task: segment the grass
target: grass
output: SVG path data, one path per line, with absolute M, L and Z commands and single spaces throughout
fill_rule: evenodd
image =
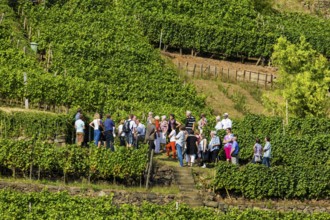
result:
M 179 190 L 177 186 L 163 187 L 157 186 L 146 189 L 144 186 L 140 187 L 136 186 L 132 187 L 127 187 L 123 185 L 119 185 L 106 183 L 92 184 L 87 184 L 89 183 L 83 181 L 81 182 L 73 182 L 66 184 L 65 184 L 61 181 L 36 180 L 11 178 L 5 178 L 1 177 L 0 181 L 9 183 L 20 184 L 30 184 L 38 186 L 47 188 L 47 186 L 56 186 L 65 188 L 76 187 L 81 189 L 81 191 L 88 191 L 86 190 L 91 189 L 95 192 L 96 192 L 104 190 L 109 190 L 133 192 L 149 192 L 163 194 L 178 194 Z

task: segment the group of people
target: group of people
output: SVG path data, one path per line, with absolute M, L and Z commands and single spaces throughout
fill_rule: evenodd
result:
M 201 114 L 200 119 L 197 123 L 195 118 L 190 111 L 187 111 L 184 123 L 179 122 L 176 118 L 174 114 L 170 114 L 168 120 L 166 115 L 161 116 L 153 116 L 153 112 L 149 112 L 146 122 L 146 126 L 134 115 L 129 115 L 125 120 L 121 120 L 117 129 L 117 134 L 119 138 L 119 146 L 139 148 L 139 145 L 143 142 L 148 144 L 150 153 L 153 149 L 156 154 L 166 152 L 167 156 L 179 161 L 180 166 L 184 167 L 184 158 L 187 166 L 194 166 L 194 164 L 198 164 L 204 168 L 208 162 L 216 162 L 219 158 L 220 150 L 223 149 L 227 161 L 237 165 L 239 164 L 239 154 L 240 148 L 236 137 L 232 132 L 232 122 L 227 112 L 223 115 L 223 119 L 219 116 L 216 117 L 216 124 L 214 128 L 210 133 L 209 142 L 205 135 L 205 127 L 208 123 L 205 114 Z M 89 124 L 94 130 L 94 142 L 99 148 L 102 144 L 114 152 L 114 139 L 116 136 L 116 130 L 115 123 L 107 113 L 104 123 L 101 118 L 100 114 L 96 113 L 93 120 Z M 270 167 L 271 148 L 270 141 L 270 137 L 265 137 L 266 144 L 263 149 L 258 138 L 254 147 L 254 155 L 251 163 L 261 163 Z M 81 109 L 79 109 L 75 117 L 76 139 L 78 145 L 82 145 L 85 125 L 82 119 Z M 220 139 L 216 132 L 223 129 L 227 132 L 224 138 Z

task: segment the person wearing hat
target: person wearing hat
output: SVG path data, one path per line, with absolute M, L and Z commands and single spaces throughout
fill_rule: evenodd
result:
M 221 120 L 221 118 L 218 114 L 218 116 L 216 116 L 216 123 L 215 130 L 218 131 L 224 128 L 223 127 Z
M 226 130 L 228 128 L 232 128 L 232 122 L 230 118 L 229 120 L 229 115 L 228 113 L 224 113 L 223 117 L 224 117 L 221 122 L 222 126 L 222 129 Z

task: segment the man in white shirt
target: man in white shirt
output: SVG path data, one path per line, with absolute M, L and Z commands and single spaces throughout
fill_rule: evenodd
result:
M 232 128 L 232 121 L 227 117 L 229 117 L 228 113 L 226 113 L 223 115 L 224 119 L 223 118 L 221 122 L 222 126 L 222 129 L 226 130 L 228 128 Z
M 215 130 L 218 131 L 222 129 L 223 129 L 223 127 L 220 116 L 216 116 L 216 123 Z

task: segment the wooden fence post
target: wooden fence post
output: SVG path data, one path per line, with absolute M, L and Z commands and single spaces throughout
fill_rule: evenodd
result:
M 215 78 L 217 79 L 218 78 L 217 75 L 217 66 L 215 66 Z
M 208 71 L 208 78 L 211 78 L 211 72 L 210 68 L 211 68 L 209 64 Z
M 196 64 L 194 64 L 193 73 L 193 78 L 195 76 L 196 66 Z
M 273 90 L 273 74 L 271 74 L 271 87 Z
M 243 80 L 245 83 L 246 79 L 246 71 L 244 70 L 243 76 L 244 78 Z
M 223 80 L 224 70 L 222 66 L 221 73 L 221 80 Z
M 265 77 L 265 89 L 267 89 L 267 84 L 268 74 L 266 74 Z
M 186 62 L 186 72 L 188 76 L 189 74 L 188 62 Z
M 200 76 L 202 79 L 203 75 L 203 64 L 201 64 L 201 72 Z
M 259 81 L 260 73 L 258 71 L 257 83 L 257 87 L 259 87 Z
M 249 73 L 249 82 L 251 82 L 251 70 Z
M 229 77 L 227 79 L 229 80 L 230 71 L 228 67 L 228 73 L 227 77 Z
M 236 69 L 235 74 L 236 83 L 238 80 L 238 71 Z

